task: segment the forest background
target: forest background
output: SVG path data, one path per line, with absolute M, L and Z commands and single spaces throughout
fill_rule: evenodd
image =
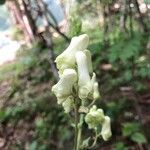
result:
M 89 35 L 90 39 L 90 44 L 88 48 L 92 52 L 93 68 L 96 73 L 100 88 L 101 98 L 97 101 L 97 105 L 104 109 L 105 113 L 112 118 L 112 137 L 108 142 L 104 142 L 100 138 L 95 149 L 108 150 L 148 150 L 150 138 L 150 0 L 62 0 L 58 1 L 48 0 L 0 0 L 0 39 L 2 35 L 8 38 L 4 43 L 4 39 L 0 40 L 0 53 L 5 45 L 9 45 L 11 41 L 15 41 L 19 44 L 15 59 L 8 61 L 0 65 L 0 149 L 5 150 L 19 150 L 23 149 L 32 150 L 68 150 L 72 149 L 74 134 L 73 129 L 70 125 L 70 120 L 67 114 L 64 114 L 63 109 L 57 105 L 56 98 L 51 91 L 51 87 L 55 84 L 58 79 L 57 71 L 54 60 L 69 44 L 72 37 L 85 33 Z M 9 50 L 5 51 L 8 56 L 13 47 L 9 46 Z

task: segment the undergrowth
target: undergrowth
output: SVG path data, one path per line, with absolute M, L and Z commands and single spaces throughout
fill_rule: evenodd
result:
M 1 135 L 3 136 L 8 132 L 5 128 L 10 127 L 14 129 L 14 134 L 21 127 L 26 134 L 24 135 L 19 135 L 25 137 L 14 143 L 12 139 L 8 140 L 8 145 L 16 149 L 26 147 L 31 150 L 40 149 L 38 150 L 53 149 L 66 149 L 66 144 L 69 150 L 73 137 L 72 129 L 68 130 L 68 121 L 69 119 L 56 104 L 56 100 L 50 91 L 54 81 L 50 68 L 48 50 L 44 48 L 39 44 L 35 44 L 31 49 L 22 48 L 18 53 L 16 61 L 10 64 L 6 64 L 0 68 L 0 84 L 5 81 L 9 82 L 11 88 L 9 89 L 4 102 L 1 107 L 0 114 L 0 121 L 2 125 L 0 128 L 2 129 Z M 132 37 L 124 37 L 121 33 L 117 32 L 114 34 L 109 34 L 109 43 L 106 47 L 103 40 L 103 33 L 99 31 L 98 27 L 92 29 L 88 29 L 85 31 L 90 37 L 91 41 L 89 48 L 91 51 L 94 64 L 93 67 L 97 74 L 100 85 L 102 100 L 97 103 L 105 110 L 110 110 L 105 112 L 111 117 L 113 121 L 112 123 L 113 137 L 111 141 L 105 145 L 99 142 L 99 144 L 104 146 L 108 145 L 109 149 L 113 148 L 117 150 L 129 149 L 131 145 L 142 144 L 147 143 L 146 135 L 141 125 L 137 125 L 139 121 L 133 116 L 138 114 L 135 109 L 133 99 L 122 95 L 121 91 L 121 87 L 133 87 L 137 93 L 143 93 L 149 90 L 150 64 L 148 57 L 146 45 L 149 41 L 148 36 L 141 33 L 135 30 Z M 60 54 L 67 44 L 61 39 L 54 39 L 54 50 L 56 55 Z M 109 65 L 111 66 L 107 69 L 103 69 L 101 65 Z M 30 126 L 27 128 L 23 127 L 26 123 Z M 120 140 L 115 141 L 115 137 Z M 24 122 L 21 125 L 20 121 Z M 118 126 L 116 130 L 116 125 Z

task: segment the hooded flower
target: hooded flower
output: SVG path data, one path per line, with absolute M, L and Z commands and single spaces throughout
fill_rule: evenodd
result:
M 89 37 L 85 34 L 81 35 L 77 37 L 73 37 L 70 44 L 66 50 L 61 54 L 57 57 L 55 61 L 58 69 L 59 69 L 59 74 L 61 75 L 63 73 L 64 69 L 70 68 L 75 69 L 75 64 L 76 66 L 75 59 L 75 55 L 77 51 L 82 51 L 86 49 L 88 45 L 89 41 Z
M 68 97 L 72 95 L 73 85 L 74 87 L 75 82 L 77 82 L 77 74 L 75 70 L 73 69 L 65 69 L 58 83 L 52 87 L 52 90 L 56 96 L 58 100 L 58 104 L 60 104 L 64 102 Z
M 112 135 L 111 130 L 110 118 L 107 116 L 106 115 L 104 121 L 102 125 L 102 129 L 101 134 L 104 140 L 107 141 L 111 136 Z
M 98 83 L 96 81 L 96 76 L 94 72 L 92 78 L 90 78 L 90 71 L 92 74 L 92 72 L 91 55 L 89 51 L 87 50 L 83 52 L 82 51 L 78 51 L 76 54 L 76 59 L 78 71 L 78 78 L 79 92 L 79 96 L 81 99 L 85 99 L 87 98 L 91 99 L 95 99 L 99 98 Z
M 87 115 L 85 117 L 85 122 L 89 125 L 87 126 L 91 129 L 94 129 L 98 127 L 101 123 L 103 123 L 105 115 L 104 117 L 104 113 L 102 109 L 97 109 L 97 108 L 94 104 L 93 106 L 90 110 L 88 114 L 87 112 Z
M 92 88 L 91 81 L 88 69 L 87 60 L 85 53 L 81 51 L 80 51 L 76 53 L 76 59 L 78 71 L 78 80 L 79 92 L 79 96 L 81 99 L 85 99 L 87 98 L 89 93 L 91 92 Z

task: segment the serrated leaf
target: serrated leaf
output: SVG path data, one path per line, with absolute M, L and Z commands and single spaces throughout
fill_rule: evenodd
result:
M 142 133 L 138 132 L 136 133 L 135 133 L 131 136 L 131 140 L 138 143 L 146 143 L 147 141 L 145 137 Z

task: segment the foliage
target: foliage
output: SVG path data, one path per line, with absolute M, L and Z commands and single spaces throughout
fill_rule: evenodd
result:
M 147 141 L 145 137 L 142 133 L 136 132 L 138 133 L 134 133 L 131 137 L 132 141 L 139 143 L 146 143 L 146 141 Z
M 37 147 L 42 150 L 46 148 L 46 149 L 53 146 L 55 150 L 56 145 L 51 144 L 55 138 L 55 134 L 62 134 L 57 138 L 59 139 L 58 146 L 62 148 L 64 144 L 68 139 L 72 138 L 72 133 L 66 129 L 68 125 L 68 117 L 62 113 L 62 110 L 57 106 L 52 97 L 49 91 L 50 91 L 49 86 L 50 80 L 53 80 L 51 74 L 49 67 L 49 59 L 47 56 L 48 50 L 43 48 L 39 45 L 35 44 L 35 46 L 31 50 L 27 50 L 25 47 L 19 51 L 16 63 L 5 65 L 1 68 L 0 73 L 2 73 L 4 77 L 1 78 L 1 82 L 4 80 L 10 79 L 11 83 L 11 88 L 8 93 L 9 97 L 9 101 L 7 105 L 0 111 L 0 122 L 3 124 L 11 123 L 12 124 L 18 124 L 21 119 L 26 118 L 24 121 L 30 124 L 30 120 L 32 120 L 33 126 L 33 131 L 34 133 L 31 141 L 25 141 L 29 143 L 29 148 L 33 149 Z M 12 73 L 12 78 L 10 78 L 9 73 Z M 52 117 L 57 115 L 59 117 Z M 62 126 L 59 125 L 62 124 Z M 48 139 L 51 138 L 51 140 Z
M 5 0 L 0 0 L 0 5 L 1 5 L 5 4 Z
M 140 124 L 134 122 L 132 123 L 123 123 L 123 125 L 122 132 L 124 137 L 129 137 L 133 142 L 142 143 L 146 143 L 147 140 L 146 139 L 143 133 L 140 132 Z
M 74 149 L 77 150 L 81 149 L 84 144 L 84 148 L 94 148 L 97 142 L 97 140 L 101 135 L 105 142 L 111 137 L 112 133 L 111 134 L 110 118 L 107 116 L 105 116 L 103 110 L 94 105 L 95 101 L 100 98 L 98 86 L 98 82 L 96 80 L 96 75 L 93 71 L 91 56 L 90 50 L 86 50 L 89 43 L 89 38 L 87 34 L 81 34 L 83 35 L 72 37 L 70 44 L 66 50 L 58 56 L 57 56 L 55 60 L 58 71 L 60 77 L 58 83 L 52 87 L 52 91 L 57 98 L 57 103 L 63 106 L 65 113 L 69 113 L 73 112 L 75 116 L 73 116 L 75 121 L 73 122 L 75 127 L 75 138 Z M 82 143 L 82 130 L 84 121 L 88 125 L 88 129 L 92 129 L 95 133 L 95 138 L 90 147 L 88 143 L 85 144 L 85 139 Z M 101 131 L 98 130 L 99 127 L 101 127 Z M 88 137 L 91 138 L 91 136 Z
M 69 24 L 70 28 L 69 34 L 71 37 L 79 35 L 81 32 L 82 26 L 82 22 L 80 18 L 79 19 L 79 15 L 78 17 L 74 12 L 72 16 L 71 14 L 70 21 L 70 26 Z
M 145 3 L 148 4 L 150 3 L 150 0 L 144 0 Z
M 119 142 L 117 143 L 116 143 L 113 150 L 129 150 L 127 149 L 129 148 L 125 147 L 124 143 L 120 142 Z
M 90 37 L 90 42 L 88 48 L 92 54 L 93 68 L 97 75 L 97 79 L 100 84 L 101 97 L 101 101 L 97 100 L 96 104 L 104 110 L 105 114 L 111 117 L 112 121 L 112 137 L 111 141 L 105 143 L 100 140 L 98 140 L 95 150 L 102 146 L 102 149 L 127 150 L 131 148 L 131 147 L 137 149 L 139 144 L 145 150 L 149 139 L 149 125 L 147 128 L 147 113 L 149 109 L 147 104 L 149 97 L 150 66 L 149 51 L 149 31 L 144 32 L 142 23 L 148 26 L 148 9 L 145 13 L 139 14 L 135 5 L 131 9 L 130 13 L 129 0 L 126 4 L 126 10 L 125 14 L 122 12 L 122 1 L 109 0 L 101 2 L 99 6 L 96 0 L 86 0 L 88 1 L 78 0 L 78 4 L 77 7 L 70 16 L 70 25 L 69 33 L 67 33 L 70 37 L 77 36 L 82 33 L 87 33 Z M 73 125 L 70 128 L 69 125 L 72 120 L 74 113 L 70 112 L 71 118 L 66 114 L 64 114 L 62 108 L 56 105 L 56 100 L 50 91 L 54 81 L 54 78 L 50 69 L 48 50 L 47 48 L 43 47 L 44 43 L 34 44 L 31 49 L 24 45 L 18 53 L 17 58 L 15 62 L 6 64 L 0 67 L 0 97 L 1 101 L 0 118 L 1 127 L 0 130 L 2 140 L 7 134 L 6 139 L 11 142 L 10 146 L 8 149 L 20 149 L 25 148 L 33 150 L 37 149 L 42 150 L 49 149 L 70 150 L 73 143 Z M 67 46 L 68 44 L 65 40 L 59 37 L 53 37 L 52 36 L 55 56 L 59 55 Z M 93 130 L 89 131 L 86 130 L 87 126 L 84 122 L 83 125 L 83 131 L 87 133 L 83 138 L 84 141 L 81 147 L 86 147 L 90 145 L 97 136 L 95 136 L 88 138 L 90 134 L 93 134 Z M 22 31 L 14 29 L 12 35 L 14 39 L 23 40 Z M 139 105 L 145 124 L 137 123 L 137 118 L 139 118 L 139 114 L 136 107 L 135 102 Z M 125 15 L 125 31 L 120 27 L 121 17 Z M 104 17 L 104 25 L 100 27 L 99 24 L 100 11 Z M 11 140 L 12 131 L 14 132 L 14 138 L 16 134 L 19 136 L 12 142 Z M 145 3 L 149 4 L 149 0 L 145 0 Z M 17 132 L 21 128 L 21 133 Z M 5 2 L 1 0 L 0 4 Z M 22 134 L 26 132 L 26 136 Z

